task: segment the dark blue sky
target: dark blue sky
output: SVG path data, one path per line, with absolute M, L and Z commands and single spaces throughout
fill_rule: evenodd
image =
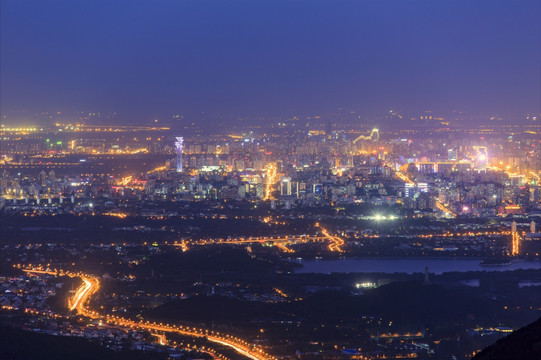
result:
M 326 113 L 342 106 L 366 113 L 382 112 L 389 109 L 446 111 L 454 109 L 509 115 L 540 111 L 541 32 L 541 0 L 501 1 L 494 0 L 420 1 L 405 0 L 355 1 L 138 1 L 74 0 L 60 1 L 1 0 L 1 110 L 5 113 L 25 109 L 32 111 L 118 111 L 122 118 L 140 122 L 156 117 L 165 119 L 178 112 L 191 116 L 203 111 L 209 114 L 261 116 Z

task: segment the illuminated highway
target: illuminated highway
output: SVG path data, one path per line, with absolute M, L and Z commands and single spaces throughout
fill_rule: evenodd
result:
M 455 217 L 457 216 L 456 213 L 455 213 L 443 204 L 438 200 L 436 198 L 435 202 L 436 208 L 441 211 L 451 216 L 451 217 Z
M 344 240 L 337 236 L 330 235 L 330 233 L 325 228 L 321 227 L 319 223 L 316 223 L 316 227 L 317 225 L 321 230 L 322 234 L 324 235 L 326 239 L 330 240 L 330 245 L 329 243 L 328 249 L 333 252 L 345 252 L 342 248 L 345 244 Z
M 104 320 L 107 324 L 140 329 L 151 331 L 159 331 L 176 333 L 181 335 L 199 338 L 204 338 L 211 342 L 228 347 L 245 357 L 254 360 L 274 360 L 274 357 L 266 353 L 261 349 L 239 338 L 217 332 L 189 327 L 145 321 L 136 322 L 125 318 L 110 315 L 106 315 Z M 38 268 L 21 269 L 28 273 L 58 276 L 80 277 L 84 283 L 76 290 L 74 295 L 68 301 L 70 310 L 76 310 L 78 313 L 93 319 L 104 319 L 97 312 L 90 309 L 86 305 L 92 295 L 97 292 L 100 286 L 99 279 L 93 276 L 81 273 L 75 273 L 60 271 Z M 161 342 L 166 338 L 160 338 Z
M 265 192 L 263 200 L 274 200 L 273 196 L 272 195 L 273 187 L 277 182 L 277 168 L 275 163 L 269 163 L 266 169 L 266 177 L 267 175 L 266 183 Z
M 261 244 L 270 243 L 287 253 L 292 253 L 295 251 L 287 247 L 288 244 L 304 244 L 312 242 L 324 242 L 329 241 L 328 249 L 333 252 L 344 252 L 342 248 L 345 244 L 344 240 L 337 236 L 330 235 L 329 232 L 318 224 L 315 225 L 321 229 L 322 236 L 294 235 L 290 236 L 270 237 L 252 237 L 246 238 L 216 239 L 207 239 L 190 242 L 182 241 L 179 243 L 174 243 L 173 246 L 181 247 L 183 251 L 187 251 L 189 249 L 189 245 L 197 245 L 201 246 L 208 245 L 235 245 L 261 243 Z
M 81 287 L 79 287 L 74 295 L 69 301 L 69 307 L 71 311 L 76 310 L 80 313 L 83 313 L 85 310 L 84 305 L 88 300 L 91 295 L 99 288 L 99 283 L 97 279 L 88 277 L 81 277 L 83 284 Z

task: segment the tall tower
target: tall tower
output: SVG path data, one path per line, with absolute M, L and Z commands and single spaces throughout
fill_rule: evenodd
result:
M 177 154 L 177 172 L 182 172 L 183 168 L 183 164 L 182 155 L 184 138 L 182 137 L 176 137 L 176 141 L 175 143 Z
M 374 142 L 380 141 L 379 140 L 379 129 L 377 128 L 375 128 L 371 131 L 370 136 L 370 140 Z
M 424 280 L 423 285 L 431 285 L 431 283 L 429 277 L 429 269 L 430 268 L 426 267 L 425 268 Z
M 486 146 L 474 146 L 472 147 L 476 150 L 475 163 L 476 170 L 481 171 L 486 171 L 488 164 L 488 151 Z

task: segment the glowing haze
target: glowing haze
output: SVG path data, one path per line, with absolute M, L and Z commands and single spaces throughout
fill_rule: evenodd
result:
M 541 26 L 541 1 L 477 1 L 463 0 L 448 2 L 422 1 L 235 1 L 231 2 L 187 1 L 26 1 L 6 0 L 1 2 L 1 112 L 11 116 L 19 111 L 116 111 L 124 121 L 144 122 L 154 118 L 170 118 L 175 112 L 193 116 L 202 112 L 215 116 L 282 116 L 294 113 L 330 112 L 339 107 L 374 113 L 397 108 L 404 111 L 453 110 L 501 114 L 511 117 L 526 113 L 539 113 L 540 102 Z

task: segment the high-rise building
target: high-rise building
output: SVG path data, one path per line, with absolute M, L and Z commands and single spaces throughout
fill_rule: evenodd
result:
M 182 157 L 183 147 L 184 138 L 182 137 L 176 137 L 176 141 L 175 143 L 177 154 L 177 164 L 176 168 L 177 172 L 182 172 L 183 168 L 183 161 Z
M 486 171 L 488 164 L 488 154 L 487 147 L 483 146 L 476 146 L 472 147 L 476 150 L 475 161 L 475 169 L 478 171 Z
M 284 196 L 290 196 L 292 193 L 291 182 L 291 178 L 286 177 L 281 180 L 281 195 Z
M 41 186 L 45 186 L 46 184 L 46 177 L 47 179 L 45 171 L 42 170 L 39 174 L 40 178 L 40 182 Z
M 377 128 L 373 128 L 370 134 L 370 140 L 375 142 L 379 141 L 379 129 Z
M 414 196 L 415 192 L 415 185 L 412 183 L 409 182 L 405 183 L 405 192 L 404 196 L 407 198 L 410 198 Z
M 450 161 L 456 161 L 457 159 L 457 153 L 456 149 L 448 149 L 448 154 L 447 159 Z

